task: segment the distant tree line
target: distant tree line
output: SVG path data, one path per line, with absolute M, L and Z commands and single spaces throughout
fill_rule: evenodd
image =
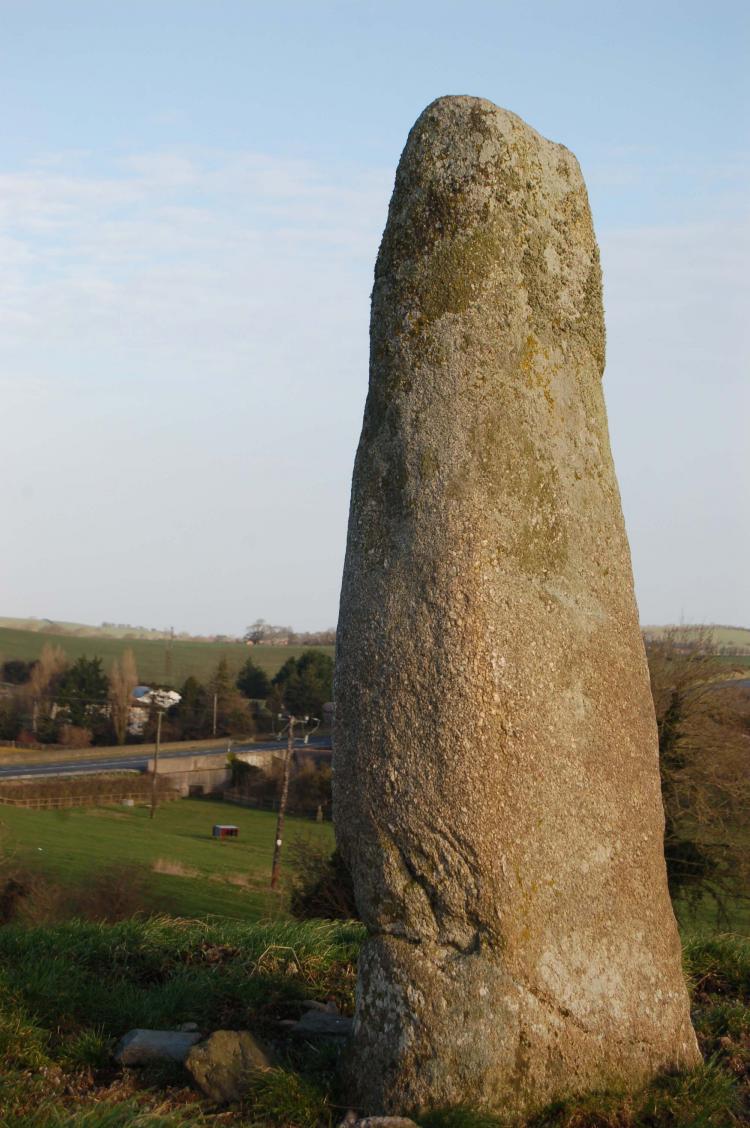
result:
M 311 646 L 335 644 L 336 628 L 329 628 L 315 632 L 295 632 L 292 627 L 269 624 L 263 619 L 258 619 L 248 627 L 243 637 L 244 641 L 255 644 L 282 644 Z
M 273 625 L 260 618 L 252 624 L 241 638 L 234 634 L 216 633 L 202 635 L 186 631 L 176 631 L 172 628 L 153 628 L 132 624 L 103 621 L 98 626 L 54 621 L 49 619 L 9 619 L 0 617 L 0 624 L 13 629 L 66 637 L 103 637 L 139 640 L 160 640 L 218 642 L 236 643 L 242 641 L 276 644 L 282 641 L 294 645 L 333 645 L 335 641 L 335 628 L 309 632 L 299 632 L 290 627 Z
M 0 700 L 0 740 L 26 744 L 42 743 L 81 747 L 153 740 L 156 716 L 132 697 L 138 678 L 134 655 L 129 649 L 105 671 L 101 657 L 80 657 L 72 663 L 60 647 L 48 642 L 36 661 L 8 660 L 0 666 L 0 679 L 5 683 Z M 162 740 L 192 740 L 218 736 L 245 736 L 257 731 L 272 731 L 280 713 L 322 717 L 323 705 L 332 698 L 333 661 L 329 655 L 308 649 L 298 657 L 287 660 L 274 677 L 270 677 L 249 657 L 236 678 L 223 657 L 205 683 L 189 676 L 179 689 L 182 701 L 163 718 Z

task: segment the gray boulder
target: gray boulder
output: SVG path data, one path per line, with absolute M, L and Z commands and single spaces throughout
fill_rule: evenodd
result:
M 193 1045 L 200 1040 L 200 1033 L 169 1030 L 155 1030 L 138 1028 L 128 1032 L 120 1039 L 113 1056 L 118 1063 L 124 1066 L 138 1066 L 163 1061 L 183 1063 Z
M 415 1122 L 409 1118 L 385 1116 L 378 1116 L 358 1118 L 356 1113 L 350 1111 L 337 1128 L 418 1128 Z
M 291 1028 L 293 1033 L 312 1037 L 347 1038 L 351 1035 L 353 1019 L 324 1009 L 309 1009 Z
M 244 1031 L 231 1031 L 221 1030 L 213 1033 L 204 1041 L 191 1049 L 185 1061 L 185 1066 L 201 1090 L 212 1100 L 218 1103 L 232 1103 L 241 1100 L 254 1073 L 271 1068 L 272 1063 L 267 1052 L 251 1033 Z

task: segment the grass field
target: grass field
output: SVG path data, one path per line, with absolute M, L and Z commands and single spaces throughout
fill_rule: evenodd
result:
M 740 647 L 745 648 L 750 654 L 750 628 L 707 624 L 705 625 L 652 626 L 644 626 L 642 630 L 652 636 L 659 637 L 669 630 L 676 630 L 686 641 L 698 639 L 706 632 L 710 632 L 715 645 L 719 646 Z
M 719 661 L 725 664 L 728 670 L 739 668 L 744 671 L 750 668 L 750 655 L 728 656 L 719 656 Z M 743 672 L 743 677 L 745 676 Z
M 102 658 L 107 673 L 114 658 L 119 658 L 125 649 L 131 649 L 135 656 L 139 677 L 143 683 L 157 682 L 179 686 L 190 675 L 206 682 L 221 658 L 226 658 L 234 675 L 249 657 L 271 677 L 289 657 L 298 657 L 307 648 L 299 646 L 278 647 L 261 645 L 249 648 L 240 643 L 201 642 L 153 640 L 128 640 L 99 637 L 86 637 L 12 629 L 0 627 L 0 661 L 11 659 L 32 660 L 38 658 L 45 643 L 58 644 L 73 662 L 82 655 Z M 320 647 L 324 652 L 333 655 L 333 647 Z
M 125 639 L 97 636 L 69 635 L 11 628 L 0 625 L 0 661 L 11 659 L 31 660 L 38 658 L 45 643 L 59 645 L 73 662 L 82 655 L 102 657 L 107 673 L 113 660 L 120 657 L 124 649 L 132 649 L 135 655 L 139 676 L 144 683 L 157 682 L 178 686 L 191 674 L 203 682 L 208 679 L 221 658 L 226 658 L 234 675 L 249 657 L 272 677 L 289 657 L 299 657 L 305 648 L 300 646 L 278 647 L 261 645 L 249 648 L 240 643 L 188 641 L 176 640 L 169 643 L 164 639 Z M 712 627 L 718 645 L 746 646 L 750 651 L 750 628 Z M 738 657 L 727 657 L 723 660 L 738 667 L 750 667 L 750 654 Z M 648 627 L 649 633 L 658 634 L 668 628 Z M 318 648 L 333 656 L 333 647 Z M 685 631 L 689 636 L 691 628 L 685 627 Z
M 152 870 L 153 908 L 179 916 L 205 918 L 213 914 L 250 922 L 285 911 L 285 896 L 271 896 L 269 883 L 276 814 L 210 801 L 186 799 L 165 804 L 151 821 L 146 807 L 87 809 L 64 811 L 36 811 L 0 806 L 0 849 L 14 864 L 39 870 L 73 884 L 89 879 L 97 866 L 134 862 Z M 289 817 L 286 824 L 285 843 L 287 848 L 301 838 L 332 843 L 332 825 Z M 240 832 L 238 840 L 220 842 L 211 838 L 212 825 L 223 822 L 236 823 Z
M 675 911 L 681 930 L 687 934 L 694 933 L 704 933 L 719 930 L 727 930 L 750 939 L 750 899 L 737 899 L 727 904 L 721 914 L 717 910 L 715 902 L 708 897 L 694 904 L 680 903 L 675 904 Z
M 357 922 L 289 921 L 283 897 L 271 897 L 268 885 L 275 816 L 211 801 L 184 800 L 163 806 L 152 823 L 145 808 L 34 813 L 0 807 L 0 843 L 14 866 L 35 867 L 66 882 L 93 882 L 97 862 L 139 863 L 150 869 L 154 909 L 169 914 L 105 924 L 76 920 L 36 927 L 13 923 L 0 927 L 0 1128 L 335 1128 L 347 1107 L 337 1071 L 337 1048 L 292 1035 L 288 1023 L 302 1015 L 307 1001 L 334 1003 L 344 1015 L 353 1011 L 357 956 L 365 930 Z M 695 933 L 686 929 L 685 966 L 693 991 L 694 1021 L 706 1063 L 686 1075 L 663 1075 L 634 1095 L 600 1093 L 556 1104 L 522 1123 L 470 1109 L 437 1110 L 416 1118 L 421 1128 L 543 1128 L 729 1128 L 745 1123 L 750 1107 L 750 942 L 739 937 Z M 201 1031 L 250 1029 L 273 1053 L 275 1068 L 250 1078 L 243 1103 L 228 1109 L 216 1108 L 191 1086 L 181 1065 L 122 1070 L 113 1064 L 111 1053 L 118 1038 L 133 1027 L 173 1029 L 185 1022 L 195 1022 Z M 332 845 L 331 826 L 289 819 L 287 845 L 305 836 Z M 209 836 L 213 822 L 235 822 L 241 830 L 238 842 L 216 842 Z

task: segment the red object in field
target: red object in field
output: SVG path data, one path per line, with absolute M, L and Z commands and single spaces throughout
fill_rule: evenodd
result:
M 214 824 L 212 832 L 212 836 L 219 839 L 230 838 L 237 838 L 239 833 L 239 829 L 237 826 L 228 824 Z

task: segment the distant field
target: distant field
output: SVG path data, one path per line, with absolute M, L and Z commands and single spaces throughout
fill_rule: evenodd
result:
M 48 633 L 61 633 L 91 637 L 160 639 L 169 637 L 171 631 L 111 624 L 95 626 L 73 622 L 47 619 L 10 617 L 0 616 L 0 628 Z
M 724 655 L 720 657 L 720 661 L 726 665 L 728 669 L 735 668 L 750 669 L 750 655 L 746 655 L 732 656 Z
M 714 625 L 707 624 L 703 626 L 688 625 L 672 626 L 643 626 L 644 632 L 657 637 L 669 630 L 677 630 L 679 634 L 687 640 L 697 638 L 704 632 L 710 632 L 716 645 L 746 648 L 750 656 L 750 628 Z
M 146 807 L 86 809 L 59 812 L 30 810 L 0 806 L 0 847 L 5 855 L 11 854 L 15 861 L 73 881 L 86 879 L 96 867 L 118 862 L 143 864 L 151 868 L 156 907 L 177 916 L 201 918 L 214 914 L 242 920 L 257 920 L 286 910 L 286 900 L 270 896 L 269 884 L 276 818 L 272 812 L 257 811 L 218 802 L 185 799 L 165 804 L 150 821 Z M 332 825 L 288 817 L 284 842 L 287 847 L 300 837 L 333 843 Z M 241 832 L 237 841 L 216 841 L 210 836 L 213 823 L 235 823 Z
M 102 657 L 107 673 L 113 660 L 120 657 L 125 649 L 131 649 L 135 655 L 139 677 L 144 684 L 153 681 L 179 686 L 190 675 L 204 682 L 211 674 L 222 657 L 227 658 L 231 672 L 236 673 L 249 656 L 270 675 L 274 675 L 288 658 L 299 656 L 306 648 L 302 646 L 257 646 L 249 648 L 240 643 L 200 642 L 174 640 L 169 646 L 165 640 L 119 639 L 73 636 L 0 627 L 0 661 L 17 658 L 27 660 L 38 658 L 45 643 L 59 645 L 74 662 L 81 655 Z M 317 647 L 332 656 L 334 647 Z

